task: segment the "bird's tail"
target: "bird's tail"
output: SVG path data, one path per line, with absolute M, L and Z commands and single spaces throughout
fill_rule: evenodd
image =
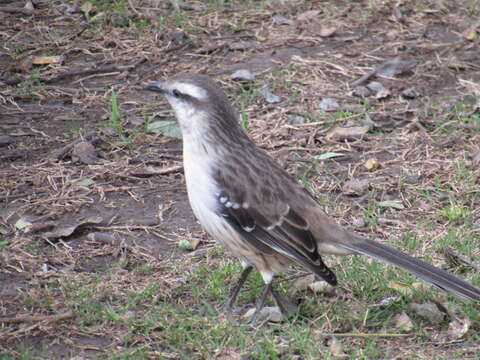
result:
M 377 242 L 365 239 L 350 243 L 341 243 L 340 246 L 357 253 L 364 254 L 402 268 L 411 273 L 441 289 L 462 298 L 480 302 L 480 289 L 457 277 L 448 272 L 415 258 Z

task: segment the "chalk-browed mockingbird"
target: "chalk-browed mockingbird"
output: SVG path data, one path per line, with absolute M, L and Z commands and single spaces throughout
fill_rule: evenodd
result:
M 333 285 L 338 284 L 335 275 L 322 261 L 321 254 L 345 255 L 350 254 L 364 254 L 402 268 L 430 283 L 461 298 L 480 301 L 480 289 L 447 272 L 379 243 L 364 238 L 343 228 L 325 214 L 314 198 L 270 157 L 250 140 L 239 125 L 238 116 L 224 92 L 210 78 L 201 75 L 185 74 L 164 82 L 150 84 L 144 89 L 162 93 L 173 108 L 182 131 L 183 141 L 184 170 L 189 200 L 194 213 L 204 229 L 239 258 L 244 269 L 224 308 L 230 313 L 236 297 L 253 266 L 257 268 L 266 284 L 263 292 L 257 303 L 254 320 L 263 306 L 267 295 L 271 294 L 279 306 L 284 310 L 280 299 L 272 289 L 272 279 L 293 261 Z

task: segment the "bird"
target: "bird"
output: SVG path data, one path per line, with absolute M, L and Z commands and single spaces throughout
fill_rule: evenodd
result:
M 290 265 L 296 263 L 333 286 L 337 285 L 337 279 L 333 271 L 324 263 L 322 256 L 326 254 L 337 255 L 363 254 L 401 268 L 443 290 L 463 299 L 480 302 L 480 289 L 446 271 L 376 241 L 368 239 L 343 227 L 325 213 L 312 194 L 262 149 L 249 138 L 239 122 L 239 116 L 222 88 L 206 75 L 188 73 L 178 75 L 166 80 L 148 84 L 144 89 L 162 94 L 173 110 L 181 130 L 183 141 L 183 162 L 185 179 L 189 202 L 195 216 L 206 232 L 238 258 L 242 266 L 242 273 L 221 310 L 231 314 L 236 298 L 253 268 L 258 270 L 264 282 L 264 287 L 257 301 L 251 323 L 256 322 L 268 296 L 272 297 L 282 313 L 286 313 L 286 302 L 272 287 L 275 276 L 287 270 Z

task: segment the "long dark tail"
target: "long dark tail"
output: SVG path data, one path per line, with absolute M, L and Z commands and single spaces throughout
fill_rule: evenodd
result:
M 364 254 L 402 268 L 411 273 L 441 289 L 461 298 L 480 302 L 480 289 L 457 277 L 448 272 L 398 251 L 384 245 L 380 243 L 365 239 L 351 243 L 342 243 L 340 246 L 358 253 Z

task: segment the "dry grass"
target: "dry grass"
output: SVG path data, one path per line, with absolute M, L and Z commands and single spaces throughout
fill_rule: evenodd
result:
M 336 332 L 345 358 L 432 358 L 478 358 L 480 321 L 477 306 L 460 302 L 437 292 L 415 291 L 384 308 L 371 306 L 396 293 L 387 280 L 416 281 L 399 271 L 361 258 L 327 259 L 335 266 L 342 285 L 333 296 L 314 296 L 306 290 L 292 295 L 301 304 L 298 316 L 281 325 L 273 324 L 257 329 L 219 319 L 214 308 L 224 300 L 238 268 L 233 258 L 216 248 L 193 220 L 184 191 L 180 141 L 145 131 L 152 116 L 169 117 L 163 102 L 139 91 L 145 83 L 187 71 L 211 74 L 220 82 L 240 110 L 249 134 L 315 193 L 327 212 L 341 223 L 456 273 L 479 285 L 479 161 L 480 122 L 477 54 L 479 49 L 478 6 L 476 2 L 428 1 L 398 5 L 392 1 L 336 2 L 270 1 L 234 2 L 194 1 L 189 10 L 164 2 L 131 0 L 122 2 L 92 2 L 92 9 L 70 15 L 59 1 L 38 1 L 33 14 L 0 12 L 0 34 L 3 46 L 0 103 L 0 126 L 12 143 L 1 148 L 0 214 L 0 358 L 172 358 L 269 359 L 334 357 L 337 346 L 330 335 Z M 388 98 L 355 97 L 353 82 L 398 55 L 416 62 L 412 69 L 390 78 L 372 75 L 390 91 Z M 441 303 L 473 322 L 465 336 L 453 339 L 448 333 L 451 317 L 436 325 L 412 312 L 408 304 L 427 298 Z M 77 162 L 70 151 L 82 136 L 92 142 L 100 160 L 90 166 Z M 414 320 L 414 328 L 406 334 L 394 327 L 394 316 L 404 311 Z M 248 68 L 257 74 L 254 82 L 240 83 L 228 78 L 234 69 Z M 369 131 L 361 136 L 327 136 L 337 129 L 369 125 Z M 185 253 L 175 248 L 176 240 L 202 237 L 199 249 Z M 34 56 L 65 55 L 64 64 L 33 65 Z M 257 91 L 264 85 L 284 100 L 279 104 L 266 104 Z M 250 304 L 262 282 L 253 277 L 240 303 Z M 367 181 L 369 186 L 350 196 L 344 187 L 352 179 Z M 338 111 L 324 112 L 317 107 L 323 98 L 332 98 L 340 104 Z M 276 25 L 272 13 L 297 21 L 297 25 Z M 448 245 L 468 263 L 444 256 Z M 319 155 L 336 152 L 344 156 L 320 161 Z M 321 11 L 300 22 L 297 18 L 311 9 Z M 380 166 L 370 171 L 363 164 L 373 158 Z M 20 230 L 18 219 L 32 223 L 28 232 Z M 410 87 L 418 93 L 411 99 L 400 94 Z M 403 205 L 403 209 L 381 206 L 387 201 Z M 292 125 L 291 118 L 302 115 L 306 122 Z M 286 292 L 291 280 L 282 280 L 279 287 Z M 321 36 L 333 28 L 333 36 Z M 111 105 L 114 93 L 119 105 Z M 299 274 L 295 268 L 286 278 Z

